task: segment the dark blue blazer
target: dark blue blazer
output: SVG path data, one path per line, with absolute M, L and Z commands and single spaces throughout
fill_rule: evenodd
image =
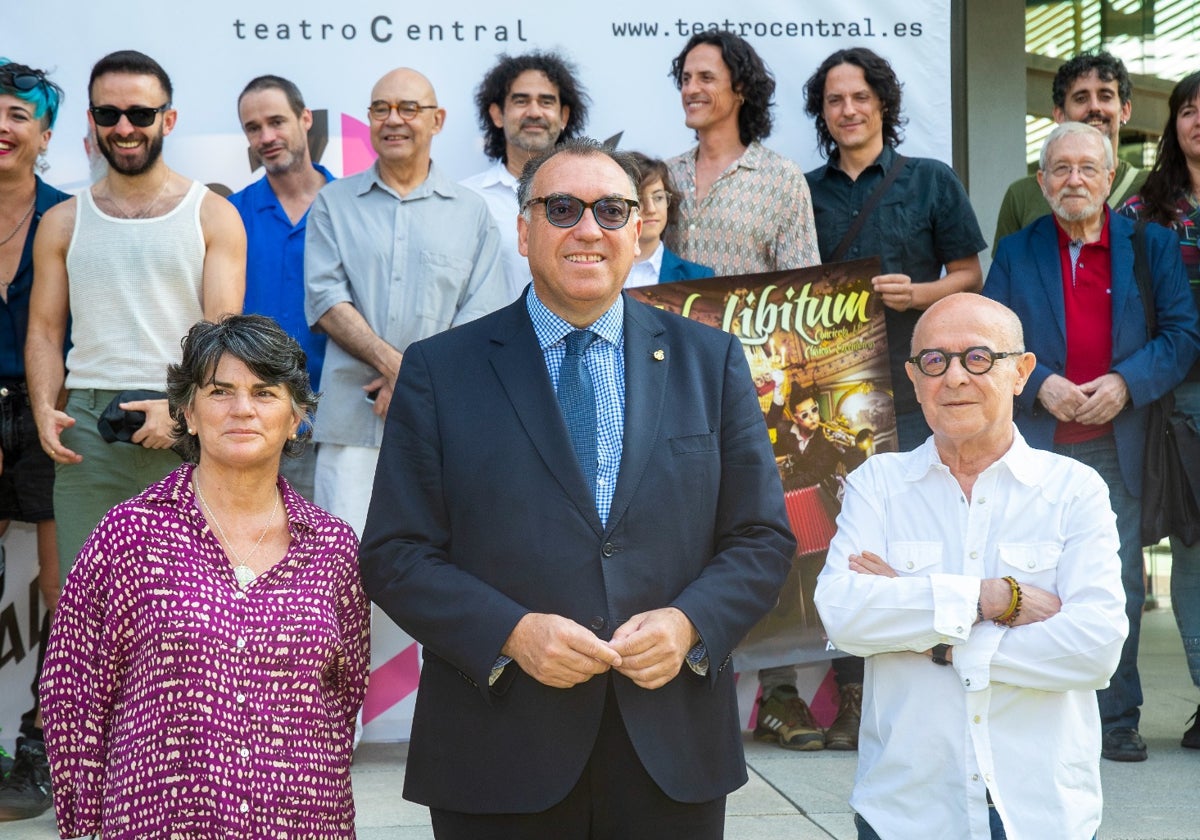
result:
M 664 252 L 660 268 L 659 283 L 663 283 L 706 278 L 714 276 L 714 271 L 709 267 L 682 259 L 672 251 L 664 246 Z
M 568 437 L 523 296 L 501 311 L 409 346 L 389 410 L 360 557 L 366 591 L 394 621 L 425 646 L 406 772 L 405 797 L 438 808 L 475 813 L 538 812 L 561 800 L 578 780 L 595 740 L 610 679 L 631 741 L 650 775 L 671 798 L 700 803 L 726 794 L 746 781 L 733 676 L 728 664 L 733 647 L 775 602 L 794 550 L 771 446 L 742 347 L 736 337 L 625 298 L 626 407 L 622 459 L 608 522 L 602 525 Z M 705 678 L 686 667 L 660 690 L 644 690 L 614 671 L 567 690 L 545 687 L 511 663 L 491 688 L 488 676 L 513 628 L 528 611 L 562 614 L 607 639 L 626 619 L 641 612 L 674 605 L 691 619 L 708 651 L 710 666 Z
M 1124 484 L 1133 495 L 1140 496 L 1147 406 L 1180 383 L 1200 351 L 1196 309 L 1180 256 L 1177 235 L 1157 225 L 1147 225 L 1146 240 L 1159 334 L 1151 341 L 1147 335 L 1144 309 L 1134 276 L 1133 222 L 1108 210 L 1112 271 L 1112 371 L 1120 374 L 1128 386 L 1131 403 L 1113 419 L 1113 430 Z M 1027 349 L 1037 354 L 1037 366 L 1017 400 L 1016 423 L 1028 444 L 1050 450 L 1058 421 L 1035 399 L 1042 384 L 1050 374 L 1064 375 L 1066 358 L 1065 316 L 1061 262 L 1055 217 L 1047 215 L 1000 241 L 982 293 L 1012 308 L 1022 321 Z

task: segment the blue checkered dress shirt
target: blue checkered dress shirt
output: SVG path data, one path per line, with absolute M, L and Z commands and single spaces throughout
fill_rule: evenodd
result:
M 601 523 L 606 523 L 615 489 L 622 452 L 625 398 L 625 376 L 623 347 L 624 299 L 619 295 L 617 300 L 603 315 L 587 328 L 599 337 L 584 352 L 584 361 L 591 376 L 596 397 L 598 466 L 594 495 Z M 557 391 L 560 370 L 566 353 L 565 337 L 577 328 L 552 312 L 539 300 L 531 285 L 525 300 L 553 387 Z

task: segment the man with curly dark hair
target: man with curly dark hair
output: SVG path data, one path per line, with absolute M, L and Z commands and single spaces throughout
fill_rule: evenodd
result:
M 951 168 L 938 160 L 901 156 L 896 149 L 902 139 L 901 84 L 888 61 L 865 47 L 837 50 L 826 58 L 805 84 L 805 110 L 815 121 L 819 148 L 829 163 L 805 174 L 811 190 L 822 262 L 880 256 L 882 272 L 871 284 L 884 303 L 900 450 L 908 451 L 921 444 L 930 435 L 904 367 L 917 317 L 936 300 L 959 291 L 978 292 L 982 287 L 982 273 L 978 253 L 987 246 L 963 186 Z M 863 209 L 870 212 L 853 237 L 844 242 Z M 876 189 L 885 189 L 873 209 L 865 208 Z M 893 167 L 899 167 L 893 180 L 884 186 Z
M 681 93 L 686 125 L 695 131 L 698 145 L 668 161 L 669 172 L 680 194 L 677 222 L 667 236 L 667 246 L 685 259 L 712 267 L 717 275 L 734 275 L 806 267 L 820 262 L 808 188 L 799 165 L 760 145 L 771 132 L 775 80 L 751 44 L 728 31 L 710 30 L 694 35 L 673 61 L 670 73 Z
M 904 365 L 919 315 L 936 301 L 956 292 L 978 292 L 983 286 L 978 252 L 987 246 L 965 191 L 953 170 L 938 159 L 902 157 L 896 150 L 902 139 L 901 84 L 888 61 L 869 49 L 857 47 L 833 52 L 822 63 L 805 84 L 805 111 L 814 119 L 819 147 L 829 163 L 805 174 L 811 189 L 822 260 L 826 262 L 872 256 L 881 258 L 881 274 L 872 278 L 872 287 L 884 303 L 897 436 L 901 451 L 914 450 L 931 435 Z M 862 701 L 863 659 L 843 656 L 832 663 L 840 695 L 838 716 L 824 734 L 826 749 L 856 750 Z M 863 212 L 866 220 L 853 230 Z
M 517 249 L 517 181 L 526 162 L 532 157 L 566 140 L 581 135 L 587 123 L 589 98 L 576 78 L 576 67 L 559 53 L 536 51 L 516 56 L 501 54 L 496 65 L 487 72 L 475 93 L 478 123 L 484 135 L 484 152 L 494 162 L 489 168 L 460 182 L 484 198 L 500 230 L 508 298 L 515 299 L 530 281 L 528 262 Z
M 711 267 L 718 277 L 807 267 L 820 263 L 809 192 L 801 167 L 760 144 L 771 133 L 775 79 L 750 43 L 727 31 L 711 30 L 693 35 L 672 62 L 670 73 L 680 91 L 686 126 L 696 131 L 697 146 L 667 161 L 670 176 L 680 197 L 664 239 L 667 247 L 686 260 Z M 823 736 L 797 691 L 795 666 L 787 664 L 759 670 L 762 698 L 757 716 L 756 737 L 780 744 L 785 749 L 806 751 L 823 748 Z

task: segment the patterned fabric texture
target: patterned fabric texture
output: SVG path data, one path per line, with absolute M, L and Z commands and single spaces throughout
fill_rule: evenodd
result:
M 666 162 L 681 199 L 663 239 L 668 247 L 685 260 L 711 267 L 717 276 L 733 275 L 808 267 L 821 263 L 809 187 L 800 166 L 763 146 L 756 141 L 714 182 L 704 200 L 696 200 L 696 147 Z
M 190 480 L 194 466 L 185 464 L 135 498 L 112 509 L 87 540 L 66 583 L 47 649 L 42 685 L 43 714 L 59 829 L 65 838 L 101 831 L 105 840 L 129 838 L 302 838 L 328 840 L 354 837 L 354 809 L 349 770 L 355 716 L 364 697 L 369 663 L 369 611 L 356 564 L 357 540 L 350 527 L 300 497 L 280 480 L 292 541 L 284 558 L 242 591 L 233 577 L 232 567 L 199 509 Z

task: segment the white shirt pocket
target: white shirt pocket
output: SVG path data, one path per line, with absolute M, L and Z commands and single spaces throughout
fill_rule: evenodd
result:
M 898 541 L 888 544 L 886 561 L 901 575 L 914 576 L 927 576 L 942 569 L 943 542 L 938 541 Z
M 1055 591 L 1056 570 L 1062 553 L 1061 545 L 1054 543 L 1026 543 L 1024 544 L 997 544 L 997 550 L 1001 574 L 1014 577 L 1017 581 L 1030 583 L 1051 592 Z

